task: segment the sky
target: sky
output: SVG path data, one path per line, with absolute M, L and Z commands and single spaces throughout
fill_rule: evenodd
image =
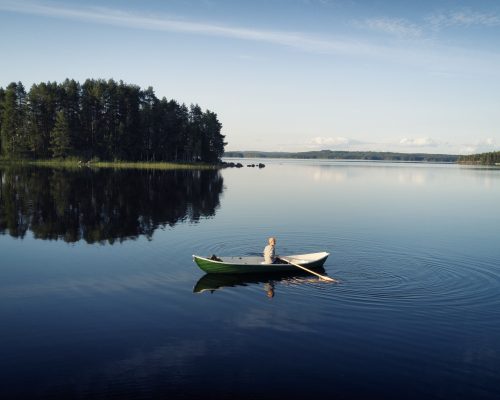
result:
M 82 82 L 88 78 L 112 79 L 154 88 L 156 95 L 188 104 L 196 103 L 217 113 L 228 143 L 226 150 L 303 151 L 327 149 L 469 154 L 500 149 L 500 2 L 495 0 L 472 1 L 448 0 L 419 1 L 293 0 L 264 0 L 243 1 L 227 0 L 29 1 L 0 0 L 0 87 L 19 80 L 28 88 L 35 83 L 73 78 Z

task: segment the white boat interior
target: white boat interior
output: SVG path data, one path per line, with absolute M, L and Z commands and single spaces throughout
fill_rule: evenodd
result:
M 278 257 L 283 258 L 289 260 L 294 263 L 302 265 L 306 265 L 314 262 L 328 256 L 330 254 L 326 252 L 320 252 L 316 253 L 303 254 L 291 255 L 278 255 Z M 229 256 L 227 257 L 220 257 L 222 263 L 249 265 L 264 264 L 264 258 L 261 256 Z

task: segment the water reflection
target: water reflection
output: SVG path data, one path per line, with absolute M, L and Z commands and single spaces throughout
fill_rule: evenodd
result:
M 287 286 L 321 282 L 315 277 L 305 272 L 296 272 L 271 273 L 261 274 L 207 274 L 201 277 L 195 285 L 193 289 L 193 293 L 199 293 L 208 292 L 213 293 L 218 290 L 225 288 L 229 288 L 244 287 L 252 285 L 262 286 L 264 295 L 271 299 L 276 296 L 277 286 Z M 322 267 L 316 270 L 320 273 L 327 274 Z
M 219 204 L 219 197 L 223 190 L 223 179 L 217 170 L 177 170 L 173 171 L 117 170 L 104 169 L 95 171 L 86 169 L 80 170 L 33 168 L 2 168 L 0 172 L 0 233 L 22 238 L 30 230 L 37 239 L 63 240 L 67 242 L 75 242 L 83 239 L 88 243 L 112 243 L 118 240 L 133 239 L 143 235 L 150 238 L 158 227 L 173 226 L 182 221 L 197 222 L 200 218 L 214 216 Z
M 366 179 L 367 174 L 366 167 L 366 163 L 358 162 L 350 162 L 344 163 L 339 162 L 323 165 L 317 165 L 309 167 L 312 175 L 312 179 L 317 182 L 343 184 L 350 180 L 355 180 Z M 390 180 L 394 180 L 400 184 L 412 185 L 417 186 L 425 185 L 429 179 L 433 179 L 435 174 L 430 168 L 422 169 L 420 165 L 408 164 L 395 164 L 391 165 L 383 164 L 370 165 L 372 170 L 367 173 L 372 173 L 377 175 L 377 177 L 384 176 Z

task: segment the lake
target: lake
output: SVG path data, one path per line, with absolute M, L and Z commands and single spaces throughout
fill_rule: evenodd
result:
M 500 170 L 453 165 L 368 162 L 265 160 L 266 168 L 159 171 L 26 168 L 0 167 L 0 399 L 174 398 L 241 399 L 365 398 L 406 399 L 499 399 L 500 391 Z M 322 251 L 330 252 L 324 272 L 340 281 L 334 285 L 303 273 L 251 276 L 207 276 L 192 262 L 192 255 L 260 255 L 270 235 L 277 237 L 277 252 L 281 255 Z

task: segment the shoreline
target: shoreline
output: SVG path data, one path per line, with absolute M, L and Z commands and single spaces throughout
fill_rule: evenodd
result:
M 160 170 L 214 170 L 224 168 L 222 164 L 188 163 L 160 162 L 123 161 L 89 161 L 85 162 L 81 160 L 72 159 L 70 160 L 0 160 L 0 166 L 4 165 L 11 166 L 33 166 L 57 168 L 88 168 L 129 169 Z
M 336 162 L 341 162 L 364 163 L 383 163 L 406 164 L 439 164 L 454 165 L 459 163 L 455 161 L 451 162 L 443 161 L 417 161 L 395 160 L 379 160 L 361 159 L 357 159 L 349 158 L 351 159 L 331 158 L 307 158 L 285 157 L 223 157 L 223 159 L 228 160 L 258 160 L 279 161 L 283 160 L 290 161 L 313 161 Z
M 84 168 L 97 169 L 101 168 L 110 169 L 163 170 L 218 170 L 236 166 L 234 161 L 253 160 L 284 161 L 325 161 L 359 163 L 379 163 L 402 164 L 436 164 L 449 165 L 498 167 L 500 164 L 486 164 L 478 162 L 464 161 L 419 161 L 397 160 L 382 160 L 326 158 L 269 157 L 224 157 L 218 164 L 196 163 L 191 163 L 130 161 L 84 161 L 75 159 L 63 160 L 16 160 L 0 159 L 0 166 L 33 166 L 53 168 L 65 168 L 69 169 Z M 245 165 L 241 165 L 237 167 L 242 167 Z

